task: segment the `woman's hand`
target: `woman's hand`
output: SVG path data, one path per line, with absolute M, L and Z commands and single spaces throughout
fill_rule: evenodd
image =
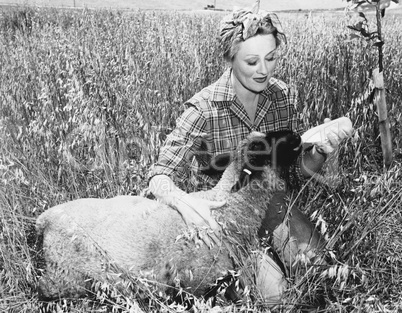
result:
M 343 118 L 338 120 L 339 124 L 335 119 L 336 124 L 331 125 L 323 128 L 319 131 L 311 129 L 312 133 L 309 131 L 302 135 L 302 139 L 306 142 L 312 142 L 313 146 L 309 153 L 304 154 L 301 168 L 305 177 L 310 177 L 319 172 L 321 169 L 326 159 L 326 155 L 330 154 L 337 149 L 341 141 L 348 137 L 352 136 L 353 128 L 350 120 Z M 324 121 L 324 125 L 332 121 L 327 117 Z M 319 137 L 322 135 L 321 130 L 325 130 L 325 136 Z M 318 135 L 320 140 L 312 140 L 317 137 L 315 136 Z
M 226 201 L 213 201 L 195 197 L 190 194 L 184 194 L 180 194 L 176 196 L 172 195 L 175 199 L 173 205 L 182 216 L 185 222 L 189 228 L 195 228 L 198 230 L 205 230 L 208 235 L 201 238 L 209 247 L 213 243 L 209 240 L 208 236 L 217 244 L 220 242 L 219 235 L 221 227 L 213 217 L 211 211 L 220 208 L 225 205 Z
M 178 211 L 189 228 L 196 228 L 200 237 L 208 246 L 212 246 L 211 238 L 216 244 L 220 242 L 218 235 L 221 229 L 220 225 L 216 222 L 211 213 L 211 211 L 219 208 L 225 205 L 226 201 L 212 201 L 200 198 L 198 198 L 179 189 L 169 177 L 165 175 L 157 175 L 152 178 L 149 183 L 149 191 L 160 201 L 165 204 L 170 206 Z M 206 235 L 201 237 L 200 230 L 205 230 Z
M 336 150 L 342 140 L 348 137 L 352 136 L 353 128 L 343 128 L 339 127 L 336 132 L 328 132 L 326 135 L 327 140 L 320 142 L 315 143 L 315 145 L 316 151 L 317 149 L 319 153 L 329 154 Z M 327 118 L 325 119 L 324 120 L 324 124 L 327 123 L 331 122 L 331 119 Z
M 179 212 L 181 213 L 185 221 L 188 226 L 205 227 L 209 227 L 213 230 L 219 230 L 220 228 L 219 224 L 215 220 L 212 216 L 211 211 L 219 208 L 225 205 L 226 201 L 213 201 L 194 197 L 190 194 L 186 194 L 179 198 L 177 204 Z

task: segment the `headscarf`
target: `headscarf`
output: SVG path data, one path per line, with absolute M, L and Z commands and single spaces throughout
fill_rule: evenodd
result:
M 231 48 L 236 40 L 240 40 L 243 41 L 251 37 L 255 36 L 259 28 L 263 26 L 273 26 L 277 31 L 276 37 L 279 39 L 281 46 L 285 46 L 287 42 L 285 34 L 284 34 L 279 20 L 276 14 L 274 13 L 263 10 L 259 10 L 259 0 L 258 0 L 252 8 L 245 8 L 234 11 L 229 15 L 223 18 L 220 27 L 220 41 L 223 46 L 225 55 Z

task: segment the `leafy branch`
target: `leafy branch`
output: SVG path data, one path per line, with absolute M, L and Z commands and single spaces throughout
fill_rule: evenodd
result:
M 373 70 L 373 81 L 375 87 L 370 97 L 377 106 L 378 115 L 384 166 L 388 169 L 390 167 L 392 160 L 392 141 L 386 104 L 385 95 L 385 90 L 383 74 L 383 47 L 385 43 L 382 34 L 382 19 L 385 15 L 386 8 L 389 7 L 391 2 L 399 4 L 399 0 L 347 0 L 347 2 L 352 2 L 352 9 L 357 10 L 359 13 L 360 20 L 353 25 L 346 26 L 355 32 L 350 35 L 351 39 L 362 38 L 373 45 L 378 51 L 378 68 Z M 374 31 L 370 31 L 367 16 L 362 12 L 370 10 L 375 10 L 376 23 L 377 29 Z

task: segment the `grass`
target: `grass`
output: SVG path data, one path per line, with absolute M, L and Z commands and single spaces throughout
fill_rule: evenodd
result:
M 252 5 L 254 1 L 242 0 L 197 0 L 190 2 L 183 0 L 166 1 L 154 0 L 145 2 L 140 0 L 119 0 L 115 1 L 83 0 L 0 0 L 0 4 L 32 5 L 47 6 L 87 8 L 120 9 L 133 9 L 170 10 L 202 10 L 208 5 L 216 5 L 216 9 L 231 10 L 235 7 L 244 7 Z M 312 0 L 296 1 L 285 0 L 276 2 L 268 1 L 261 1 L 261 8 L 272 11 L 285 10 L 299 10 L 300 8 L 309 10 L 314 9 L 326 9 L 341 8 L 345 7 L 346 3 L 340 0 Z
M 145 12 L 125 13 L 118 11 L 96 10 L 69 11 L 24 7 L 7 11 L 0 20 L 0 144 L 0 310 L 7 312 L 37 312 L 41 308 L 36 295 L 39 256 L 36 252 L 34 225 L 37 215 L 53 205 L 80 197 L 110 197 L 120 194 L 138 194 L 145 186 L 145 176 L 150 165 L 155 161 L 164 138 L 172 129 L 186 99 L 216 79 L 225 68 L 216 41 L 217 15 L 192 15 L 173 12 Z M 298 194 L 297 203 L 324 232 L 329 240 L 328 267 L 309 270 L 306 275 L 294 278 L 294 287 L 289 290 L 287 311 L 297 311 L 316 305 L 329 312 L 396 311 L 402 309 L 401 244 L 401 157 L 402 71 L 401 58 L 402 22 L 389 15 L 384 26 L 386 45 L 384 61 L 389 114 L 393 137 L 394 165 L 388 172 L 383 172 L 375 108 L 362 97 L 368 90 L 369 70 L 375 66 L 375 55 L 365 42 L 348 40 L 346 26 L 349 19 L 338 14 L 335 18 L 284 14 L 282 20 L 289 39 L 289 48 L 275 75 L 299 89 L 299 104 L 306 127 L 317 125 L 326 117 L 335 118 L 346 114 L 354 123 L 356 135 L 341 146 L 337 165 L 338 181 L 333 186 L 311 182 Z M 98 298 L 79 301 L 64 300 L 48 305 L 54 311 L 97 312 L 130 306 L 124 296 L 115 296 L 115 305 L 106 305 L 110 295 L 98 286 Z M 242 310 L 257 312 L 263 310 L 250 304 Z M 172 310 L 162 305 L 158 310 Z M 228 311 L 241 310 L 229 306 Z

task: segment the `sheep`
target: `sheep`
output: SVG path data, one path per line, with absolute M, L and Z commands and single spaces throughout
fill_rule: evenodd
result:
M 301 150 L 301 142 L 300 137 L 289 132 L 280 132 L 273 135 L 254 132 L 240 145 L 239 155 L 227 166 L 218 184 L 212 190 L 194 193 L 198 197 L 217 200 L 225 199 L 227 203 L 222 209 L 214 210 L 213 215 L 217 222 L 224 226 L 220 236 L 221 242 L 210 247 L 194 242 L 196 235 L 189 231 L 180 214 L 169 206 L 157 201 L 139 196 L 119 196 L 109 199 L 79 199 L 52 207 L 38 217 L 36 225 L 38 236 L 42 238 L 43 255 L 46 265 L 39 283 L 39 294 L 42 299 L 52 299 L 60 297 L 79 297 L 87 295 L 91 280 L 100 281 L 119 281 L 119 275 L 113 273 L 114 268 L 120 269 L 146 280 L 155 282 L 155 287 L 173 297 L 183 290 L 196 296 L 203 296 L 207 286 L 213 285 L 216 279 L 231 269 L 239 267 L 242 259 L 247 259 L 250 250 L 244 247 L 256 248 L 258 244 L 253 239 L 265 214 L 266 206 L 270 201 L 274 192 L 283 187 L 283 180 L 272 166 L 257 167 L 248 165 L 259 165 L 267 163 L 271 156 L 273 139 L 278 141 L 275 148 L 285 155 L 291 155 L 289 159 L 277 158 L 278 165 L 287 166 L 294 162 Z M 266 275 L 258 275 L 257 286 L 265 293 L 264 297 L 269 301 L 271 292 L 273 300 L 277 301 L 286 285 L 283 275 L 277 272 L 273 277 L 277 280 L 273 291 L 271 287 L 272 283 Z M 265 272 L 276 270 L 275 264 L 265 256 L 258 259 L 258 268 Z M 268 152 L 252 154 L 260 149 L 262 142 L 267 143 Z M 249 163 L 241 163 L 245 156 L 249 157 Z M 282 164 L 282 159 L 289 163 Z

